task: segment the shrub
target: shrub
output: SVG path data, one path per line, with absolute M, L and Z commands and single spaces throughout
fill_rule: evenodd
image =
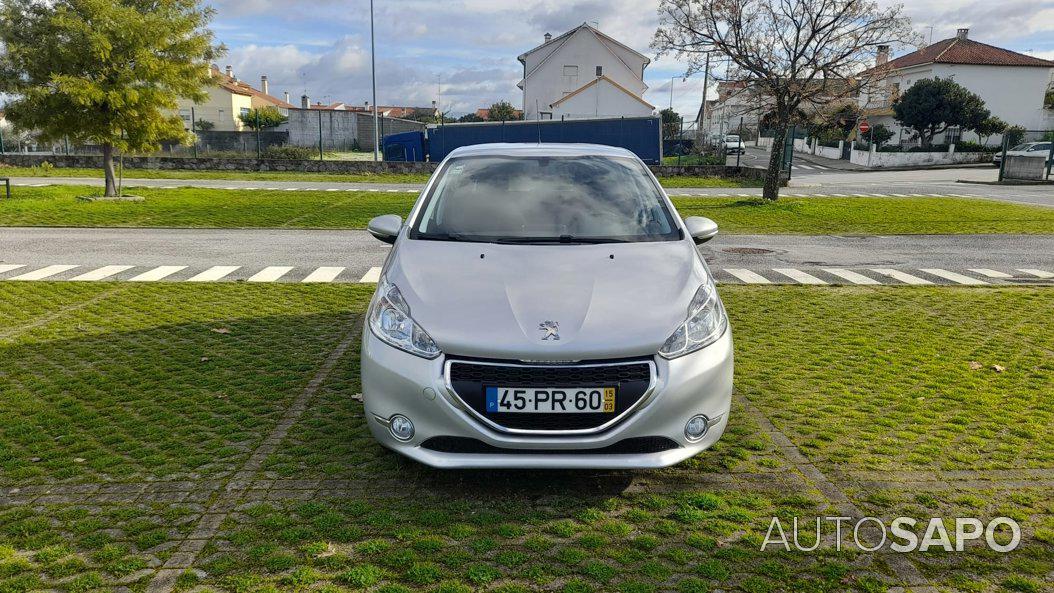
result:
M 313 149 L 307 147 L 288 145 L 273 145 L 266 148 L 262 153 L 262 158 L 267 159 L 294 160 L 311 160 L 318 155 Z

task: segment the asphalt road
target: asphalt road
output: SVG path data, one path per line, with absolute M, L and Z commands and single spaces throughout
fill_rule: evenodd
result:
M 321 266 L 343 267 L 342 279 L 358 280 L 372 268 L 381 266 L 390 248 L 361 230 L 254 230 L 19 228 L 5 228 L 0 234 L 0 265 L 23 265 L 27 268 L 56 265 L 75 265 L 80 267 L 65 274 L 69 276 L 95 266 L 135 266 L 114 279 L 120 279 L 141 272 L 144 268 L 159 266 L 186 266 L 182 276 L 215 266 L 239 267 L 227 280 L 244 279 L 266 267 L 294 267 L 286 280 L 294 280 Z M 722 235 L 700 248 L 712 268 L 739 268 L 755 270 L 786 268 L 883 268 L 963 270 L 977 268 L 1004 270 L 1039 269 L 1054 271 L 1054 236 L 1000 235 L 875 236 L 860 237 L 763 235 Z

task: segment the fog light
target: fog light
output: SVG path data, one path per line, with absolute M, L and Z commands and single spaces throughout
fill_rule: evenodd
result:
M 401 441 L 408 441 L 413 438 L 415 431 L 413 423 L 406 417 L 402 415 L 396 414 L 389 418 L 389 430 L 393 437 Z
M 697 441 L 704 437 L 708 430 L 710 421 L 708 417 L 704 415 L 695 415 L 686 423 L 684 431 L 685 437 L 690 441 Z

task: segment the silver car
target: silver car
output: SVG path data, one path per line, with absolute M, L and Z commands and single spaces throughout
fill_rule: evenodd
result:
M 672 465 L 710 447 L 725 430 L 729 414 L 733 372 L 733 347 L 727 317 L 712 276 L 696 247 L 718 233 L 713 221 L 695 216 L 682 220 L 655 178 L 638 158 L 626 150 L 604 146 L 565 144 L 488 144 L 456 149 L 441 163 L 404 223 L 397 215 L 378 216 L 368 224 L 370 234 L 393 245 L 371 304 L 362 342 L 362 388 L 368 425 L 381 444 L 427 465 L 449 468 L 649 468 Z

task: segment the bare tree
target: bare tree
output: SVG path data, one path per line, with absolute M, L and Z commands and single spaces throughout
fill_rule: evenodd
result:
M 724 79 L 745 82 L 764 102 L 775 130 L 764 189 L 764 198 L 777 200 L 787 132 L 794 114 L 818 105 L 851 96 L 884 76 L 884 70 L 871 68 L 880 47 L 913 43 L 917 39 L 901 6 L 881 7 L 874 0 L 660 0 L 659 13 L 660 23 L 651 46 L 662 55 L 670 54 L 689 64 L 688 74 L 701 71 L 705 55 L 712 52 L 726 55 L 731 63 Z

